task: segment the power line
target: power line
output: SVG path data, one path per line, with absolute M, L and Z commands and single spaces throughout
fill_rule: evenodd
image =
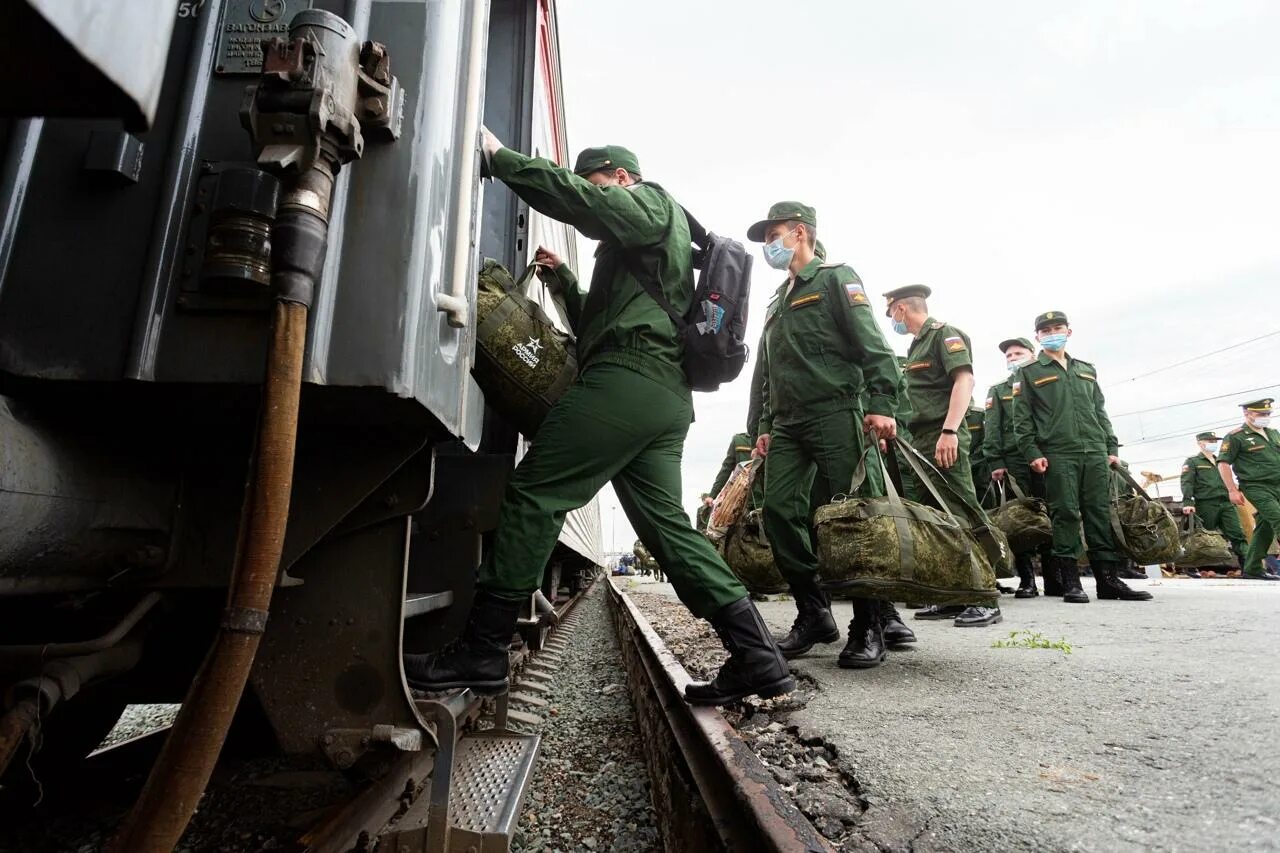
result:
M 1140 410 L 1116 414 L 1111 416 L 1115 418 L 1150 413 L 1199 403 L 1206 402 L 1268 390 L 1275 388 L 1280 388 L 1280 384 L 1270 385 L 1247 389 L 1209 397 L 1191 400 Z
M 1208 423 L 1184 428 L 1177 431 L 1155 436 L 1141 438 L 1124 444 L 1125 448 L 1175 438 L 1184 438 L 1197 431 L 1223 428 L 1238 425 L 1240 421 L 1230 420 L 1232 421 Z
M 1143 378 L 1194 362 L 1268 338 L 1280 335 L 1280 329 L 1257 337 L 1190 358 L 1118 381 L 1116 385 L 1137 380 Z

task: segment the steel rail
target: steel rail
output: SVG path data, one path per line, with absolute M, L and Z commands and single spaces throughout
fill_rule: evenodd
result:
M 716 708 L 692 706 L 683 700 L 683 689 L 692 679 L 628 596 L 611 583 L 607 585 L 642 736 L 642 745 L 650 771 L 663 841 L 668 851 L 830 851 L 834 849 L 799 810 L 755 754 Z

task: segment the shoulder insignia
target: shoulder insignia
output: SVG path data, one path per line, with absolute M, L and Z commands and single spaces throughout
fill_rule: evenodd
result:
M 944 339 L 944 345 L 949 352 L 958 352 L 965 351 L 966 347 L 962 337 L 958 336 L 949 336 Z
M 825 262 L 820 264 L 818 268 L 821 269 L 831 269 L 841 267 L 846 265 L 842 262 Z
M 940 321 L 936 321 L 929 327 L 933 330 L 938 330 L 944 328 L 946 324 Z
M 1015 381 L 1012 385 L 1012 396 L 1015 397 L 1021 394 L 1021 381 Z
M 1079 378 L 1085 379 L 1091 381 L 1096 382 L 1096 376 L 1082 372 L 1078 373 Z
M 1182 467 L 1182 472 L 1184 473 L 1189 471 L 1190 470 L 1190 466 L 1186 464 L 1185 463 Z

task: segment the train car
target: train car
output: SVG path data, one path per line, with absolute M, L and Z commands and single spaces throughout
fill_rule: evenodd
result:
M 261 714 L 284 753 L 322 752 L 337 767 L 430 741 L 433 733 L 402 678 L 401 654 L 438 649 L 459 634 L 502 491 L 525 440 L 489 406 L 472 378 L 476 273 L 484 256 L 518 271 L 541 243 L 575 264 L 574 232 L 532 211 L 505 189 L 481 186 L 477 140 L 482 120 L 512 147 L 567 162 L 555 6 L 546 0 L 23 0 L 6 13 L 0 128 L 0 562 L 0 761 L 56 771 L 94 746 L 129 702 L 188 702 L 225 642 L 251 637 L 257 646 L 240 712 Z M 577 584 L 603 563 L 597 505 L 573 515 L 553 558 L 545 593 Z M 272 574 L 255 602 L 240 593 L 265 564 Z M 525 624 L 538 624 L 533 600 Z

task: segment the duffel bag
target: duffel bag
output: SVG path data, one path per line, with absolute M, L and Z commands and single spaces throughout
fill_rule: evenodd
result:
M 1112 496 L 1110 512 L 1112 528 L 1120 549 L 1139 565 L 1149 565 L 1178 560 L 1181 550 L 1177 523 L 1162 503 L 1151 499 L 1127 470 L 1119 466 L 1113 466 L 1111 480 Z
M 705 535 L 714 542 L 719 543 L 731 528 L 745 512 L 751 490 L 751 486 L 757 467 L 757 458 L 738 463 L 714 501 Z
M 539 305 L 527 296 L 527 287 L 537 268 L 532 263 L 516 282 L 505 267 L 491 259 L 485 259 L 479 275 L 477 299 L 476 354 L 472 374 L 485 396 L 486 402 L 527 437 L 532 438 L 551 408 L 572 384 L 577 374 L 576 346 L 572 336 L 555 325 Z M 557 296 L 551 297 L 563 318 L 565 313 Z
M 997 508 L 988 513 L 991 519 L 1006 537 L 1012 554 L 1016 555 L 1035 550 L 1052 542 L 1053 535 L 1052 524 L 1045 501 L 1037 497 L 1025 495 L 1014 480 L 1006 474 L 1005 480 L 998 481 L 997 493 L 999 502 Z M 1007 495 L 1011 490 L 1013 497 Z
M 1220 532 L 1207 529 L 1196 513 L 1184 517 L 1180 540 L 1183 553 L 1176 561 L 1179 567 L 1194 568 L 1210 567 L 1238 568 L 1238 562 L 1227 539 Z
M 904 441 L 891 440 L 895 457 L 904 460 L 938 506 L 930 506 L 902 499 L 881 457 L 877 456 L 888 493 L 881 497 L 838 497 L 815 512 L 820 580 L 825 588 L 849 591 L 856 596 L 937 604 L 980 604 L 997 599 L 996 567 L 1009 564 L 1008 546 L 1002 534 L 980 513 L 976 513 L 954 494 L 929 462 Z M 848 494 L 855 495 L 866 477 L 867 453 L 862 454 Z
M 723 556 L 730 569 L 750 592 L 758 594 L 769 594 L 786 592 L 789 587 L 777 568 L 770 545 L 763 529 L 761 509 L 752 509 L 742 515 L 729 530 L 723 540 Z

